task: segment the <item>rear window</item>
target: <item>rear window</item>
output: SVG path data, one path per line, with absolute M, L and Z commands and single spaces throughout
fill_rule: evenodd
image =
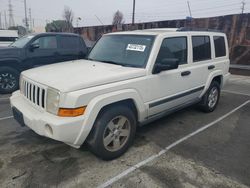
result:
M 226 52 L 225 39 L 223 36 L 215 36 L 213 37 L 215 48 L 215 56 L 217 57 L 221 57 L 226 56 Z
M 80 45 L 80 41 L 78 37 L 66 36 L 61 36 L 60 38 L 61 48 L 64 49 L 78 49 L 79 45 Z
M 211 59 L 211 52 L 210 37 L 208 36 L 194 36 L 192 37 L 193 53 L 193 62 L 202 61 Z

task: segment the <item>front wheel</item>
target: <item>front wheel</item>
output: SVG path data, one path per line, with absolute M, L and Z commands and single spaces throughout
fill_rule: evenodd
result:
M 0 94 L 8 94 L 13 92 L 17 90 L 18 90 L 19 86 L 19 77 L 20 73 L 15 69 L 10 67 L 0 67 Z
M 95 123 L 94 128 L 89 137 L 87 141 L 91 151 L 99 157 L 105 160 L 111 160 L 120 156 L 125 153 L 131 144 L 134 138 L 136 130 L 136 119 L 133 111 L 129 107 L 125 106 L 112 106 L 114 107 L 107 108 L 100 114 Z
M 216 108 L 218 104 L 220 96 L 220 84 L 218 82 L 214 81 L 213 81 L 210 86 L 206 93 L 203 97 L 201 102 L 200 103 L 200 108 L 205 112 L 213 112 Z

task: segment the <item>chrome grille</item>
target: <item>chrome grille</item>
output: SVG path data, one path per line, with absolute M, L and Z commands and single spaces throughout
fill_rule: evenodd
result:
M 39 86 L 35 84 L 23 79 L 21 82 L 20 89 L 21 93 L 30 101 L 36 105 L 42 108 L 45 108 L 46 106 L 46 89 Z

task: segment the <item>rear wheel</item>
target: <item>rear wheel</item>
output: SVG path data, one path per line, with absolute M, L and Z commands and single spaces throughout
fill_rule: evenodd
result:
M 214 81 L 213 81 L 210 86 L 206 93 L 203 97 L 201 102 L 200 105 L 201 110 L 203 110 L 205 112 L 213 112 L 216 108 L 218 104 L 220 96 L 220 84 L 218 82 Z
M 11 93 L 17 90 L 18 90 L 19 86 L 19 78 L 20 74 L 16 69 L 9 67 L 0 67 L 0 94 L 6 94 Z
M 105 160 L 111 160 L 120 156 L 125 153 L 131 144 L 134 138 L 136 130 L 136 120 L 135 116 L 133 112 L 129 107 L 125 106 L 112 106 L 114 107 L 107 108 L 99 115 L 95 123 L 94 128 L 87 140 L 89 146 L 91 151 L 99 157 Z

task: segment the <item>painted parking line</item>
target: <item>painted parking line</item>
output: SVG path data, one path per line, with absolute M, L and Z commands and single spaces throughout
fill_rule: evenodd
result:
M 134 171 L 139 168 L 161 156 L 166 153 L 171 149 L 190 138 L 198 134 L 211 127 L 217 123 L 221 121 L 240 109 L 249 103 L 250 103 L 250 100 L 248 100 L 236 108 L 235 108 L 226 114 L 222 116 L 210 123 L 204 126 L 189 134 L 173 143 L 162 150 L 158 153 L 148 158 L 129 168 L 116 176 L 110 179 L 106 182 L 98 186 L 98 188 L 105 188 L 120 180 L 121 179 Z
M 240 95 L 249 96 L 250 98 L 250 94 L 243 93 L 234 91 L 226 90 L 222 90 L 222 92 L 234 94 Z
M 14 117 L 12 116 L 8 116 L 6 117 L 0 118 L 0 121 L 10 119 Z

